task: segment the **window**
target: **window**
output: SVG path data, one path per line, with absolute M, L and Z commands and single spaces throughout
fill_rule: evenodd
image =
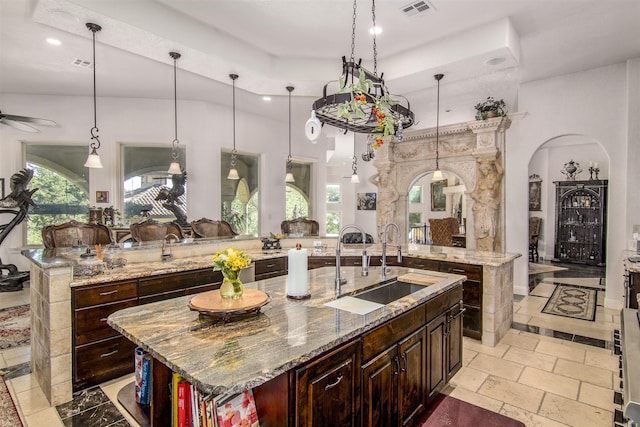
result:
M 131 218 L 141 216 L 144 211 L 148 211 L 149 216 L 160 221 L 171 221 L 176 219 L 175 213 L 163 206 L 163 200 L 155 200 L 163 188 L 173 189 L 172 177 L 167 173 L 168 166 L 171 160 L 171 147 L 156 147 L 123 145 L 121 154 L 123 169 L 124 223 L 129 225 Z M 186 212 L 186 184 L 182 195 L 177 196 L 178 201 L 177 206 Z M 186 159 L 186 150 L 180 146 L 179 160 L 182 170 L 187 170 Z
M 417 226 L 422 224 L 422 217 L 421 213 L 413 212 L 409 214 L 409 226 L 412 227 Z
M 221 156 L 220 178 L 221 176 L 222 219 L 230 223 L 238 235 L 259 235 L 259 156 L 240 154 L 236 154 L 236 166 L 240 179 L 236 180 L 227 179 L 231 161 L 231 153 L 222 151 Z
M 309 218 L 309 205 L 307 199 L 303 193 L 292 185 L 287 184 L 286 189 L 286 219 L 289 220 L 302 217 L 303 218 Z
M 326 186 L 327 202 L 328 203 L 339 203 L 340 201 L 340 185 L 338 184 L 329 184 Z
M 413 186 L 412 186 L 409 192 L 409 203 L 422 203 L 422 186 L 420 185 L 415 185 Z
M 341 212 L 327 212 L 326 217 L 326 234 L 329 236 L 338 236 L 340 232 L 341 226 Z
M 33 199 L 37 206 L 29 215 L 29 220 L 25 221 L 27 229 L 26 238 L 28 245 L 42 245 L 41 230 L 44 226 L 63 223 L 74 219 L 83 222 L 88 222 L 89 197 L 88 192 L 89 185 L 87 169 L 83 166 L 87 155 L 87 150 L 86 146 L 35 145 L 27 144 L 25 148 L 26 158 L 26 167 L 34 170 L 34 175 L 29 185 L 29 189 L 39 188 L 33 195 Z

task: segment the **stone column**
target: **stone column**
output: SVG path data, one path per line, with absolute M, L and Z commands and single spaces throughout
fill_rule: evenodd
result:
M 502 155 L 505 140 L 504 135 L 511 122 L 507 117 L 500 117 L 482 121 L 467 122 L 469 128 L 476 136 L 476 146 L 472 153 L 477 162 L 476 177 L 476 185 L 470 195 L 474 202 L 472 210 L 474 218 L 474 229 L 477 249 L 481 250 L 503 252 L 504 248 L 505 222 L 503 180 L 504 182 L 504 159 Z

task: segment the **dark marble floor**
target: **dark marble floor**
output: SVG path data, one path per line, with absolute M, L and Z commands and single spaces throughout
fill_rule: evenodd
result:
M 540 262 L 538 264 L 567 268 L 567 270 L 538 274 L 529 276 L 529 290 L 532 291 L 540 283 L 545 279 L 552 278 L 600 278 L 600 284 L 605 285 L 606 268 L 581 264 L 563 263 L 552 263 L 548 261 Z
M 57 405 L 56 409 L 65 426 L 70 427 L 82 427 L 86 426 L 109 427 L 129 427 L 130 425 L 124 417 L 99 386 L 90 388 L 74 393 L 72 401 L 58 406 Z

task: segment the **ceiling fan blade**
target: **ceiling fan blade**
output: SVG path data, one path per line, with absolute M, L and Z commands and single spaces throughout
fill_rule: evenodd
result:
M 14 121 L 31 123 L 39 125 L 45 125 L 54 126 L 58 124 L 52 120 L 30 117 L 13 115 L 4 114 L 0 113 L 0 118 Z
M 26 124 L 14 121 L 5 119 L 6 118 L 0 118 L 0 124 L 3 124 L 14 128 L 15 129 L 26 132 L 32 133 L 36 133 L 40 132 L 39 130 L 31 126 L 27 125 Z

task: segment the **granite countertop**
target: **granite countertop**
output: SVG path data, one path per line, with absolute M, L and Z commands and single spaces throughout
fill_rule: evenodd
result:
M 311 298 L 306 300 L 290 300 L 285 297 L 287 275 L 246 284 L 246 288 L 260 289 L 270 295 L 271 301 L 256 315 L 227 323 L 223 323 L 190 310 L 187 305 L 193 295 L 129 308 L 111 314 L 107 321 L 109 325 L 146 350 L 172 370 L 179 373 L 202 391 L 213 395 L 232 394 L 258 386 L 326 351 L 359 335 L 392 318 L 397 316 L 463 282 L 464 276 L 431 272 L 427 275 L 443 277 L 439 282 L 364 315 L 355 314 L 323 305 L 335 299 L 335 268 L 327 267 L 308 271 Z M 356 290 L 373 286 L 381 281 L 381 267 L 371 267 L 369 276 L 361 277 L 361 267 L 345 267 L 342 276 L 348 280 L 342 288 L 342 295 L 352 295 Z M 388 277 L 394 277 L 409 272 L 426 273 L 402 267 L 392 267 Z
M 283 239 L 283 249 L 276 251 L 261 251 L 262 242 L 257 239 L 247 240 L 199 243 L 189 243 L 173 246 L 174 257 L 166 261 L 160 261 L 160 245 L 138 247 L 119 250 L 118 254 L 132 259 L 124 266 L 111 269 L 103 268 L 102 263 L 95 258 L 86 261 L 100 264 L 99 274 L 74 277 L 71 286 L 78 286 L 103 283 L 206 268 L 213 268 L 212 255 L 220 248 L 234 246 L 244 250 L 254 260 L 260 260 L 287 256 L 288 250 L 300 240 L 308 251 L 310 257 L 318 256 L 335 257 L 335 247 L 326 246 L 319 252 L 308 246 L 313 244 L 312 239 Z M 497 267 L 512 261 L 521 256 L 521 254 L 489 252 L 459 248 L 411 244 L 402 246 L 404 256 Z M 42 268 L 77 267 L 81 260 L 80 255 L 82 251 L 69 248 L 61 249 L 31 249 L 22 251 L 23 255 Z M 342 256 L 360 256 L 362 252 L 362 245 L 343 245 Z M 380 256 L 382 252 L 381 243 L 366 246 L 368 256 Z M 396 254 L 397 246 L 390 243 L 387 247 L 387 255 L 393 258 Z M 322 241 L 335 243 L 336 239 L 325 239 Z
M 635 273 L 640 273 L 640 255 L 635 251 L 628 250 L 624 252 L 623 257 L 626 269 L 630 272 Z

